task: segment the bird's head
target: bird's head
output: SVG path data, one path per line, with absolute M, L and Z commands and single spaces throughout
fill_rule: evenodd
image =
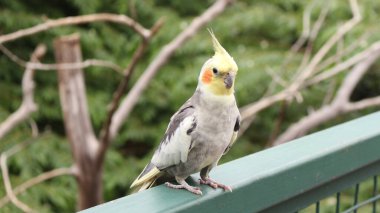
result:
M 238 67 L 235 61 L 221 45 L 216 38 L 212 31 L 209 31 L 211 36 L 214 48 L 215 53 L 213 57 L 208 60 L 203 66 L 200 73 L 198 86 L 203 90 L 210 92 L 215 95 L 220 95 L 220 96 L 233 94 L 234 90 L 234 85 L 235 77 L 238 71 Z

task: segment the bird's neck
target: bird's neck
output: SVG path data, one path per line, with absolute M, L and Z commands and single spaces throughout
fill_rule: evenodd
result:
M 224 94 L 216 94 L 208 89 L 205 89 L 205 87 L 198 87 L 197 89 L 200 94 L 201 102 L 204 102 L 214 105 L 214 104 L 223 106 L 224 105 L 229 105 L 235 102 L 235 97 L 233 92 Z

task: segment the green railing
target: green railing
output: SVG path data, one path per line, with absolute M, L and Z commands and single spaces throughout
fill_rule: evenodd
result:
M 206 186 L 200 186 L 204 192 L 203 196 L 198 196 L 182 190 L 173 190 L 161 185 L 145 191 L 118 199 L 83 211 L 83 213 L 100 212 L 110 212 L 114 213 L 121 212 L 299 212 L 311 211 L 319 212 L 321 207 L 321 200 L 329 196 L 335 196 L 335 204 L 337 212 L 354 212 L 363 205 L 372 205 L 371 211 L 376 212 L 376 200 L 380 198 L 377 192 L 377 174 L 380 174 L 380 111 L 373 114 L 306 136 L 283 145 L 265 150 L 233 161 L 217 167 L 211 173 L 213 178 L 234 188 L 232 193 L 212 189 Z M 373 178 L 373 195 L 369 200 L 359 201 L 359 183 L 369 178 Z M 355 191 L 352 197 L 352 206 L 341 206 L 340 192 L 354 186 Z M 195 185 L 199 175 L 193 175 L 191 184 Z

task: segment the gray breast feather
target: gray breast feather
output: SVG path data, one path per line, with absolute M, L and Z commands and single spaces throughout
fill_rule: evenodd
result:
M 171 119 L 163 139 L 160 144 L 158 148 L 154 154 L 151 162 L 158 168 L 161 169 L 167 168 L 167 167 L 179 164 L 181 162 L 186 162 L 191 145 L 192 139 L 191 134 L 196 127 L 196 119 L 194 114 L 195 110 L 193 106 L 187 102 L 180 109 Z
M 234 126 L 234 129 L 232 137 L 229 144 L 225 150 L 223 154 L 223 155 L 227 153 L 231 148 L 235 142 L 237 138 L 239 129 L 240 129 L 240 113 L 239 115 L 236 119 Z

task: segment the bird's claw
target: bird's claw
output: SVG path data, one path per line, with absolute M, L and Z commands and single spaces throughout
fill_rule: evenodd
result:
M 202 195 L 202 192 L 199 187 L 194 187 L 187 185 L 176 185 L 169 182 L 166 182 L 165 185 L 170 188 L 179 189 L 185 189 L 193 193 L 198 195 Z
M 215 189 L 218 188 L 218 185 L 214 183 L 209 180 L 205 180 L 199 179 L 200 183 L 201 184 L 208 185 Z
M 200 179 L 200 184 L 209 185 L 211 187 L 215 189 L 217 188 L 221 188 L 225 191 L 227 191 L 232 192 L 232 188 L 229 186 L 227 186 L 223 184 L 221 184 L 215 181 L 210 178 L 202 178 L 204 179 Z

